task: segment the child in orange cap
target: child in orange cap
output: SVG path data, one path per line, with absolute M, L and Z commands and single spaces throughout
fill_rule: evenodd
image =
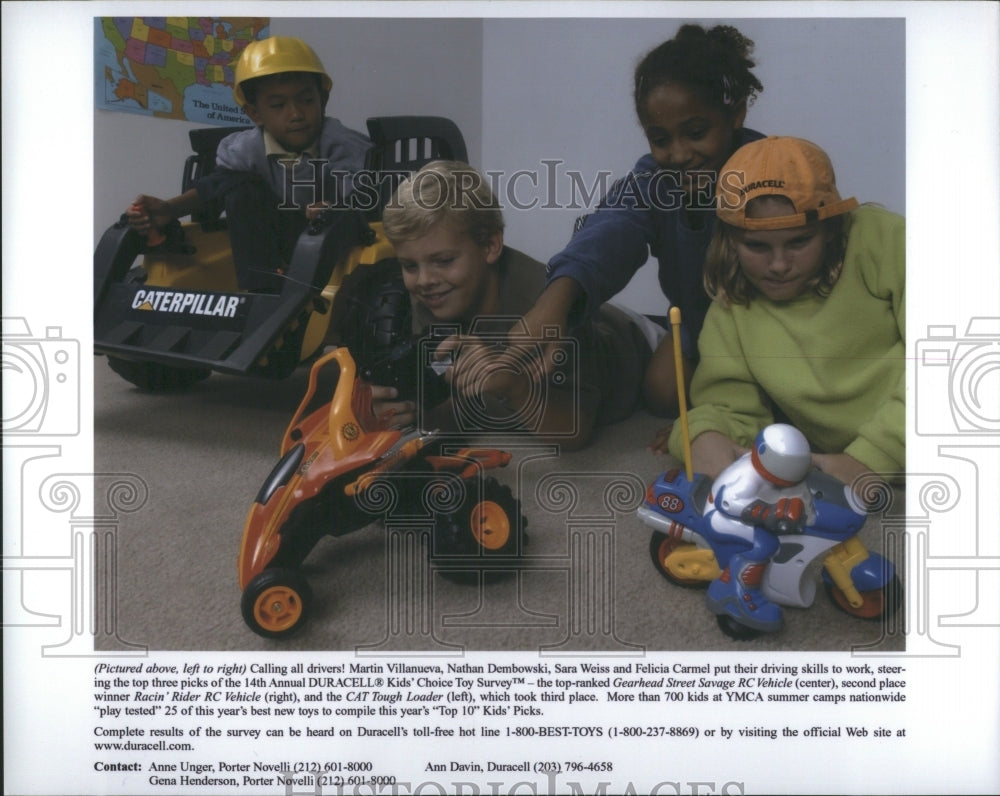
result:
M 816 144 L 797 138 L 771 137 L 744 145 L 722 168 L 717 188 L 717 225 L 706 257 L 704 285 L 714 300 L 699 339 L 700 362 L 692 380 L 689 420 L 693 469 L 714 476 L 748 450 L 759 432 L 779 418 L 801 430 L 812 447 L 812 464 L 850 485 L 867 472 L 899 474 L 905 467 L 905 219 L 884 209 L 840 197 L 830 159 Z M 670 437 L 670 452 L 682 456 L 681 428 L 676 427 Z

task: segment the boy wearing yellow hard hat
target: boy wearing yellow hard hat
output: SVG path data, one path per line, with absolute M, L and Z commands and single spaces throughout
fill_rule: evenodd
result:
M 235 69 L 234 98 L 256 127 L 224 137 L 217 148 L 216 169 L 180 196 L 165 200 L 140 194 L 127 212 L 132 228 L 145 235 L 216 200 L 225 206 L 239 286 L 245 290 L 272 290 L 280 287 L 274 272 L 289 261 L 294 245 L 310 217 L 322 206 L 343 204 L 352 187 L 352 175 L 362 169 L 370 139 L 324 113 L 333 82 L 314 51 L 302 39 L 276 36 L 250 43 L 241 53 Z

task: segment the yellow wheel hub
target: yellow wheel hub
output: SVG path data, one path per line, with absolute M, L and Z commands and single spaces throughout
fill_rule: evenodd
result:
M 470 528 L 474 537 L 481 547 L 490 550 L 498 550 L 506 545 L 510 537 L 511 528 L 510 521 L 506 511 L 498 504 L 492 501 L 482 501 L 473 508 L 470 517 Z
M 296 590 L 287 586 L 277 585 L 266 589 L 259 595 L 254 605 L 254 616 L 259 625 L 264 629 L 270 632 L 282 632 L 292 627 L 302 618 L 304 607 L 301 599 Z

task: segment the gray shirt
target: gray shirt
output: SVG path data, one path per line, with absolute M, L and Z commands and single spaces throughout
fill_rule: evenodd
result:
M 310 204 L 325 201 L 332 204 L 342 204 L 353 188 L 353 175 L 364 168 L 365 156 L 372 143 L 366 136 L 345 126 L 337 119 L 325 116 L 320 136 L 309 151 L 294 164 L 287 159 L 296 157 L 285 153 L 268 154 L 268 147 L 263 129 L 259 128 L 238 132 L 226 137 L 219 145 L 216 157 L 217 167 L 227 170 L 252 173 L 262 177 L 284 206 L 293 207 L 303 211 Z

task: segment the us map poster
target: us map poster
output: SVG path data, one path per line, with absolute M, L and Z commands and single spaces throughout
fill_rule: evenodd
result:
M 795 613 L 786 638 L 732 643 L 715 632 L 700 593 L 668 584 L 653 570 L 636 517 L 648 473 L 613 459 L 624 445 L 644 446 L 645 428 L 598 449 L 608 460 L 576 472 L 559 450 L 516 441 L 515 477 L 535 567 L 503 582 L 466 582 L 426 568 L 414 520 L 376 506 L 386 528 L 347 537 L 308 574 L 334 599 L 297 643 L 262 640 L 241 625 L 230 527 L 242 525 L 301 385 L 203 390 L 204 438 L 189 439 L 176 397 L 108 389 L 107 364 L 93 353 L 92 291 L 97 203 L 89 187 L 102 152 L 95 119 L 100 19 L 165 19 L 173 4 L 4 3 L 3 354 L 4 791 L 11 794 L 863 793 L 996 793 L 1000 787 L 1000 599 L 1000 477 L 1000 251 L 998 165 L 998 10 L 993 3 L 727 4 L 408 4 L 401 43 L 461 31 L 471 64 L 514 30 L 525 44 L 520 56 L 505 46 L 507 70 L 529 62 L 531 33 L 551 40 L 572 21 L 592 59 L 623 20 L 738 21 L 748 29 L 788 31 L 787 47 L 831 66 L 822 79 L 798 81 L 806 94 L 834 90 L 836 67 L 879 65 L 876 43 L 827 54 L 823 37 L 846 34 L 839 19 L 864 20 L 903 40 L 908 293 L 907 354 L 907 469 L 904 489 L 881 502 L 870 527 L 893 560 L 903 585 L 901 613 L 861 629 L 819 593 L 815 606 Z M 268 22 L 254 34 L 323 30 L 329 19 L 381 41 L 401 13 L 398 3 L 285 3 L 278 19 L 271 4 L 240 3 L 240 19 Z M 877 164 L 902 154 L 846 113 L 857 150 Z M 206 457 L 246 473 L 248 496 L 214 494 Z M 116 460 L 116 429 L 141 428 L 137 458 Z M 270 439 L 210 431 L 235 416 Z M 590 92 L 552 62 L 547 77 L 563 89 Z M 820 632 L 803 632 L 815 615 L 844 641 L 834 650 Z M 449 76 L 461 85 L 498 85 L 469 68 Z M 181 533 L 197 500 L 200 546 Z M 527 203 L 532 183 L 520 176 L 505 197 Z M 234 19 L 229 6 L 203 4 L 204 19 Z M 504 147 L 484 129 L 480 138 L 500 153 Z M 483 104 L 482 125 L 500 125 Z M 839 86 L 841 100 L 864 89 Z
M 269 36 L 268 18 L 244 18 L 178 17 L 148 18 L 129 16 L 95 18 L 95 104 L 102 109 L 222 125 L 248 125 L 249 121 L 232 99 L 235 64 L 247 43 Z

